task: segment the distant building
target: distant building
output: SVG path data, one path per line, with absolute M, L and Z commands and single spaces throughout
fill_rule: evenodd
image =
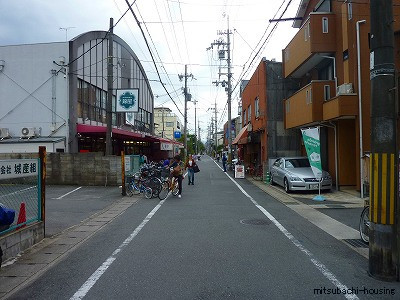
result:
M 288 156 L 300 154 L 300 132 L 297 130 L 284 130 L 283 100 L 292 95 L 299 85 L 297 80 L 282 79 L 282 63 L 268 60 L 263 58 L 256 69 L 249 81 L 241 85 L 242 107 L 242 115 L 241 119 L 242 127 L 240 131 L 233 142 L 236 146 L 238 155 L 244 162 L 246 166 L 251 165 L 268 165 L 269 159 L 275 158 L 279 156 Z
M 179 118 L 173 113 L 172 113 L 171 109 L 164 107 L 154 107 L 154 112 L 155 134 L 161 137 L 173 140 L 174 138 L 174 132 L 181 132 L 182 128 L 182 124 Z

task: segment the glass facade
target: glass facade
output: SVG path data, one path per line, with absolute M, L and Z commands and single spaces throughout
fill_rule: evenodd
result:
M 116 36 L 114 36 L 113 49 L 113 90 L 112 113 L 112 125 L 119 127 L 124 126 L 128 126 L 135 130 L 145 132 L 151 134 L 154 132 L 153 127 L 153 102 L 154 100 L 150 85 L 139 61 L 128 45 Z M 106 124 L 106 111 L 108 83 L 107 81 L 108 77 L 107 69 L 108 65 L 108 43 L 107 39 L 94 38 L 106 32 L 90 32 L 85 34 L 87 38 L 77 37 L 83 42 L 75 44 L 76 50 L 76 69 L 71 69 L 70 73 L 77 78 L 77 103 L 76 112 L 79 123 L 87 123 L 93 121 Z M 139 112 L 127 118 L 125 113 L 115 113 L 116 89 L 127 89 L 129 88 L 135 88 L 139 89 Z

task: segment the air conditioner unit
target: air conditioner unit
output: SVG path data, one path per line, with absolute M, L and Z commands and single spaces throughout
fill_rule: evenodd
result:
M 32 127 L 25 127 L 21 129 L 21 137 L 23 138 L 27 138 L 36 136 L 36 128 Z
M 9 130 L 8 128 L 0 128 L 0 138 L 6 138 L 10 137 Z
M 337 94 L 349 94 L 353 93 L 353 87 L 352 83 L 345 83 L 347 84 L 343 84 L 337 87 Z

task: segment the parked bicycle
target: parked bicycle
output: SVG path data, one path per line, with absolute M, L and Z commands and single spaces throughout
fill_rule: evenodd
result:
M 137 195 L 141 193 L 143 193 L 145 197 L 145 198 L 149 199 L 153 197 L 153 190 L 148 186 L 143 178 L 141 178 L 140 174 L 136 173 L 131 177 L 129 177 L 127 182 L 126 189 L 126 194 L 129 196 Z
M 362 240 L 366 243 L 369 243 L 369 232 L 370 228 L 369 209 L 369 205 L 367 205 L 363 210 L 360 217 L 359 228 L 360 236 Z
M 169 193 L 170 193 L 171 191 L 173 196 L 177 196 L 179 193 L 179 188 L 178 181 L 175 177 L 169 178 L 171 177 L 167 177 L 162 183 L 162 188 L 159 194 L 158 195 L 159 199 L 162 200 L 166 199 Z

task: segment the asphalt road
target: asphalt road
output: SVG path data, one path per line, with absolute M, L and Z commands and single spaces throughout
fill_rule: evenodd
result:
M 52 236 L 75 225 L 119 200 L 122 196 L 121 191 L 118 187 L 86 186 L 59 186 L 55 185 L 46 187 L 46 237 Z
M 367 273 L 368 261 L 341 242 L 333 238 L 245 180 L 237 180 L 240 188 L 209 158 L 204 157 L 199 163 L 201 172 L 196 175 L 194 186 L 188 186 L 185 178 L 182 198 L 170 197 L 162 201 L 142 199 L 71 253 L 63 260 L 22 290 L 13 295 L 11 299 L 234 299 L 308 299 L 312 298 L 333 299 L 366 299 L 393 299 L 399 297 L 400 287 L 398 283 L 386 283 L 372 279 Z M 359 295 L 343 295 L 344 289 L 353 289 Z M 76 210 L 87 203 L 76 200 Z M 381 295 L 375 295 L 371 289 L 381 289 Z M 339 289 L 342 294 L 337 295 Z

